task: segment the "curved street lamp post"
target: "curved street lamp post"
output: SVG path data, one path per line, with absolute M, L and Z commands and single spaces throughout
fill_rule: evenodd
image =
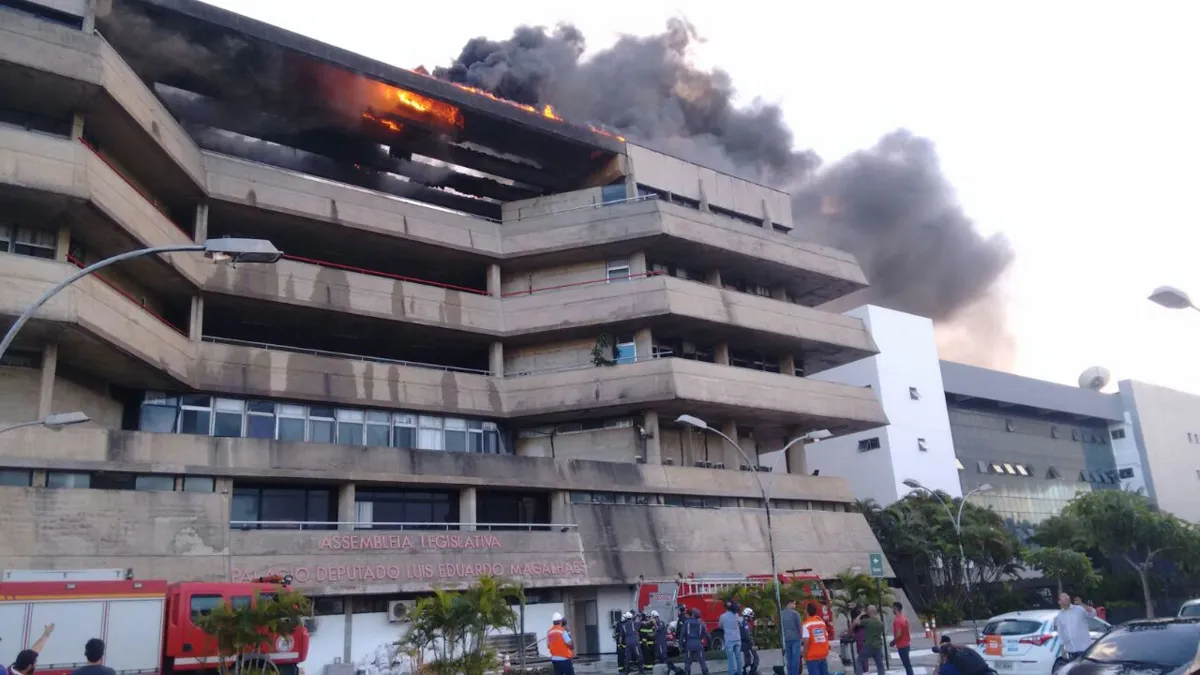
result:
M 1153 291 L 1147 299 L 1163 307 L 1170 309 L 1187 309 L 1200 310 L 1193 302 L 1188 294 L 1184 291 L 1178 288 L 1171 286 L 1160 286 Z
M 777 610 L 776 619 L 780 634 L 780 650 L 784 651 L 784 642 L 782 619 L 782 603 L 780 585 L 777 568 L 776 554 L 773 539 L 770 503 L 770 496 L 774 481 L 774 472 L 781 458 L 786 457 L 786 451 L 798 443 L 817 441 L 832 436 L 828 430 L 815 430 L 789 441 L 778 452 L 770 467 L 772 475 L 771 481 L 765 487 L 757 470 L 758 463 L 751 460 L 748 454 L 729 436 L 717 429 L 710 426 L 703 420 L 695 416 L 684 414 L 677 417 L 676 422 L 703 431 L 707 431 L 719 436 L 735 448 L 752 471 L 757 486 L 763 499 L 765 513 L 768 545 L 770 557 L 772 583 L 774 587 Z M 786 664 L 786 653 L 784 652 L 784 661 Z
M 43 419 L 0 427 L 0 434 L 18 429 L 37 426 L 41 426 L 56 431 L 61 430 L 63 427 L 85 423 L 90 421 L 90 417 L 82 412 L 70 412 L 66 413 L 55 413 L 48 415 Z
M 915 490 L 923 490 L 939 501 L 946 511 L 954 528 L 960 553 L 960 559 L 963 569 L 963 576 L 968 596 L 968 601 L 972 616 L 972 625 L 978 638 L 978 629 L 971 592 L 971 581 L 962 537 L 961 520 L 966 502 L 972 494 L 989 491 L 994 488 L 989 484 L 983 484 L 969 491 L 962 497 L 957 511 L 957 515 L 952 512 L 949 505 L 938 492 L 925 486 L 915 479 L 910 478 L 903 481 L 904 485 Z

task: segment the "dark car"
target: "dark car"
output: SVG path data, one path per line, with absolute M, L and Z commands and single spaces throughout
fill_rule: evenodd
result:
M 1054 675 L 1192 675 L 1200 672 L 1200 617 L 1135 620 L 1115 628 L 1100 638 L 1079 658 L 1056 670 Z

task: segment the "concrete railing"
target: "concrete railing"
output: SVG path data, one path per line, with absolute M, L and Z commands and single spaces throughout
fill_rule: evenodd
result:
M 328 531 L 332 530 L 377 531 L 440 531 L 455 532 L 459 531 L 510 532 L 568 532 L 577 530 L 579 525 L 564 523 L 467 523 L 392 522 L 359 521 L 230 521 L 230 527 L 234 529 L 311 530 Z

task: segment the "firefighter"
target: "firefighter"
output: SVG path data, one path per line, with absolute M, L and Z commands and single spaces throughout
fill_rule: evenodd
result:
M 691 665 L 694 660 L 698 660 L 702 675 L 710 675 L 704 654 L 704 650 L 707 646 L 710 638 L 707 628 L 700 619 L 700 610 L 693 608 L 689 617 L 680 628 L 680 641 L 685 653 L 684 668 L 684 675 L 691 675 Z
M 653 639 L 655 658 L 655 663 L 662 663 L 666 665 L 668 657 L 668 646 L 667 625 L 662 619 L 657 611 L 651 611 L 651 617 L 654 628 Z
M 753 623 L 755 615 L 752 608 L 746 607 L 742 613 L 742 620 L 740 625 L 741 643 L 744 659 L 744 666 L 746 675 L 758 675 L 759 658 L 758 651 L 754 643 L 752 633 Z
M 626 612 L 621 627 L 625 658 L 625 673 L 631 672 L 636 664 L 638 674 L 644 672 L 644 663 L 639 644 L 638 622 L 632 612 Z
M 654 663 L 655 651 L 655 624 L 653 618 L 645 613 L 640 613 L 637 630 L 643 665 L 651 665 Z
M 624 639 L 624 626 L 625 622 L 632 615 L 627 611 L 614 626 L 613 631 L 613 636 L 616 646 L 618 666 L 618 671 L 623 674 L 627 672 L 626 665 L 626 647 Z

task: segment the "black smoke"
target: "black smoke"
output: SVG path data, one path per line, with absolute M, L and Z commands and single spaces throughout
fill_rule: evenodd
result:
M 796 149 L 779 106 L 758 102 L 742 108 L 733 104 L 735 88 L 727 72 L 701 70 L 688 61 L 687 48 L 698 39 L 694 28 L 683 20 L 671 20 L 663 33 L 646 37 L 623 36 L 613 46 L 584 58 L 585 40 L 579 29 L 566 24 L 551 30 L 523 25 L 504 41 L 480 37 L 469 41 L 450 66 L 436 69 L 433 75 L 530 105 L 552 105 L 567 120 L 602 124 L 651 147 L 790 191 L 799 235 L 855 254 L 872 287 L 836 308 L 867 302 L 932 318 L 956 337 L 945 344 L 958 357 L 986 366 L 1011 367 L 1011 352 L 999 282 L 1014 256 L 1004 237 L 983 237 L 965 214 L 940 167 L 933 143 L 901 129 L 887 134 L 877 144 L 824 167 L 812 151 Z

